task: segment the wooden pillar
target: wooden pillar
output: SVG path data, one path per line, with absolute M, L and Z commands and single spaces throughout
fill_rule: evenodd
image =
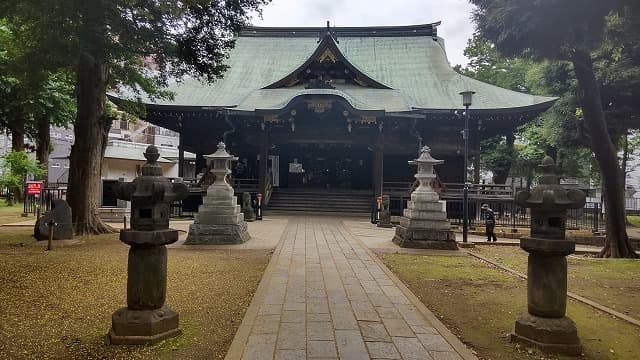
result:
M 268 170 L 268 152 L 270 145 L 268 142 L 267 134 L 262 134 L 260 140 L 260 153 L 259 151 L 260 156 L 258 169 L 259 177 L 259 192 L 265 195 L 266 193 L 266 189 Z
M 478 125 L 475 131 L 472 132 L 474 136 L 473 137 L 473 143 L 472 141 L 473 147 L 472 152 L 474 153 L 473 162 L 473 184 L 480 184 L 480 162 L 481 158 L 480 133 L 480 125 Z
M 207 165 L 204 156 L 203 152 L 197 152 L 196 155 L 195 171 L 196 175 L 200 173 L 205 169 Z
M 383 180 L 384 168 L 384 136 L 382 133 L 378 135 L 373 152 L 373 161 L 372 172 L 373 182 L 372 180 L 373 187 L 373 191 L 374 197 L 382 196 L 381 194 L 384 178 Z
M 178 176 L 182 178 L 184 177 L 184 172 L 185 174 L 184 168 L 185 164 L 184 153 L 183 139 L 184 135 L 183 134 L 184 131 L 181 123 L 179 130 L 179 135 L 178 156 Z

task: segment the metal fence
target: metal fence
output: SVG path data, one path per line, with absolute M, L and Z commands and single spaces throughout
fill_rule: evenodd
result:
M 528 210 L 519 206 L 512 200 L 469 199 L 469 222 L 470 226 L 484 226 L 484 214 L 481 209 L 482 204 L 488 204 L 494 212 L 497 226 L 514 228 L 530 226 L 530 218 Z M 605 216 L 602 212 L 600 203 L 596 202 L 588 202 L 582 209 L 572 209 L 568 211 L 566 229 L 579 229 L 597 231 L 605 230 Z M 463 218 L 463 203 L 462 199 L 450 199 L 446 201 L 446 209 L 447 217 L 452 224 L 461 225 Z M 392 215 L 401 216 L 407 205 L 408 197 L 391 197 L 390 208 Z

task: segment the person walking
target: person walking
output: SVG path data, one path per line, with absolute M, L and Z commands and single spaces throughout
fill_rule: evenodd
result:
M 492 242 L 497 242 L 497 238 L 494 231 L 495 227 L 495 215 L 494 211 L 490 208 L 488 204 L 483 204 L 481 208 L 484 212 L 485 224 L 486 228 L 487 242 L 494 241 Z

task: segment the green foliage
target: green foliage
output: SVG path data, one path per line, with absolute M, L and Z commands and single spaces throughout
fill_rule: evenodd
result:
M 489 170 L 493 173 L 493 183 L 504 183 L 509 173 L 513 163 L 517 156 L 518 155 L 513 143 L 503 136 L 498 136 L 482 141 L 481 144 L 482 153 L 481 160 L 481 164 L 482 168 Z
M 462 74 L 490 84 L 516 91 L 523 92 L 530 92 L 526 83 L 526 75 L 529 68 L 532 64 L 532 60 L 524 57 L 512 58 L 506 58 L 499 54 L 494 45 L 476 32 L 467 42 L 467 46 L 464 51 L 464 55 L 469 59 L 468 65 L 464 68 L 456 69 Z
M 636 216 L 627 216 L 627 223 L 632 226 L 638 228 L 640 228 L 640 216 L 634 215 Z
M 7 129 L 20 131 L 35 139 L 39 122 L 46 122 L 58 126 L 64 126 L 72 122 L 76 114 L 76 108 L 73 80 L 72 74 L 66 71 L 50 72 L 45 69 L 32 66 L 28 47 L 29 27 L 23 24 L 10 23 L 5 19 L 0 19 L 0 49 L 4 49 L 0 54 L 0 126 Z
M 550 59 L 564 59 L 577 47 L 589 51 L 593 50 L 599 46 L 602 37 L 606 15 L 611 11 L 617 1 L 587 0 L 469 0 L 477 7 L 474 13 L 474 20 L 483 36 L 493 41 L 502 54 L 510 56 L 519 56 L 525 51 L 534 50 L 534 54 Z
M 40 177 L 46 174 L 46 170 L 42 166 L 37 160 L 30 158 L 28 154 L 24 151 L 11 151 L 5 155 L 2 165 L 2 175 L 0 175 L 0 186 L 8 189 L 13 197 L 14 198 L 20 198 L 20 196 L 23 192 L 25 183 L 28 175 L 32 175 L 35 177 Z
M 500 50 L 477 32 L 469 41 L 465 53 L 470 59 L 469 65 L 459 72 L 477 79 L 503 87 L 538 95 L 552 95 L 560 97 L 555 105 L 540 117 L 536 123 L 526 125 L 518 131 L 517 157 L 514 161 L 513 174 L 526 176 L 528 166 L 534 166 L 546 151 L 557 155 L 563 175 L 597 183 L 599 176 L 593 157 L 585 147 L 589 145 L 588 134 L 581 121 L 583 115 L 576 96 L 577 84 L 571 62 L 562 60 L 541 60 L 532 55 L 545 55 L 544 51 L 533 52 L 530 48 L 521 47 L 515 52 L 505 49 L 503 43 Z M 602 101 L 605 107 L 610 136 L 615 143 L 630 128 L 640 128 L 640 104 L 636 100 L 640 95 L 640 34 L 637 30 L 640 26 L 638 5 L 624 7 L 617 3 L 613 12 L 603 18 L 604 24 L 598 39 L 603 39 L 598 46 L 595 36 L 589 47 L 595 47 L 594 64 L 596 75 L 602 90 Z M 481 31 L 484 25 L 494 27 L 484 16 L 503 16 L 492 13 L 499 4 L 524 7 L 553 6 L 544 1 L 534 5 L 525 5 L 518 1 L 483 1 L 475 17 L 482 20 L 479 24 Z M 495 160 L 504 162 L 508 158 L 500 148 L 482 147 L 488 150 L 486 166 L 499 166 Z M 561 26 L 578 26 L 584 19 L 572 19 Z M 505 57 L 501 53 L 518 53 L 518 57 L 513 58 Z M 560 8 L 563 12 L 564 4 L 552 4 Z M 512 8 L 500 10 L 509 13 Z M 556 57 L 567 56 L 559 52 Z M 548 21 L 542 18 L 535 21 Z M 530 30 L 526 26 L 523 31 Z
M 0 3 L 0 18 L 5 18 L 8 22 L 28 27 L 30 37 L 25 50 L 26 54 L 38 56 L 31 62 L 36 68 L 57 71 L 61 69 L 73 69 L 82 56 L 91 55 L 109 65 L 109 89 L 125 84 L 138 93 L 143 92 L 151 97 L 168 97 L 172 95 L 163 88 L 171 77 L 177 78 L 189 74 L 212 80 L 221 77 L 227 67 L 224 63 L 228 50 L 234 46 L 233 34 L 248 22 L 252 13 L 260 13 L 260 7 L 270 0 L 249 0 L 217 1 L 195 0 L 186 2 L 125 0 L 79 2 L 72 0 L 51 1 L 47 0 L 19 0 Z

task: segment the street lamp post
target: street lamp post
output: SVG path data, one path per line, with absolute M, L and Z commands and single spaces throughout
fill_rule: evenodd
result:
M 468 190 L 469 186 L 467 178 L 468 176 L 468 154 L 469 132 L 469 118 L 470 120 L 469 108 L 472 103 L 472 97 L 475 92 L 468 90 L 460 93 L 462 96 L 462 102 L 465 109 L 465 122 L 464 129 L 462 133 L 464 141 L 464 166 L 463 179 L 464 183 L 463 190 L 463 243 L 467 243 L 468 237 L 469 214 L 468 211 Z

